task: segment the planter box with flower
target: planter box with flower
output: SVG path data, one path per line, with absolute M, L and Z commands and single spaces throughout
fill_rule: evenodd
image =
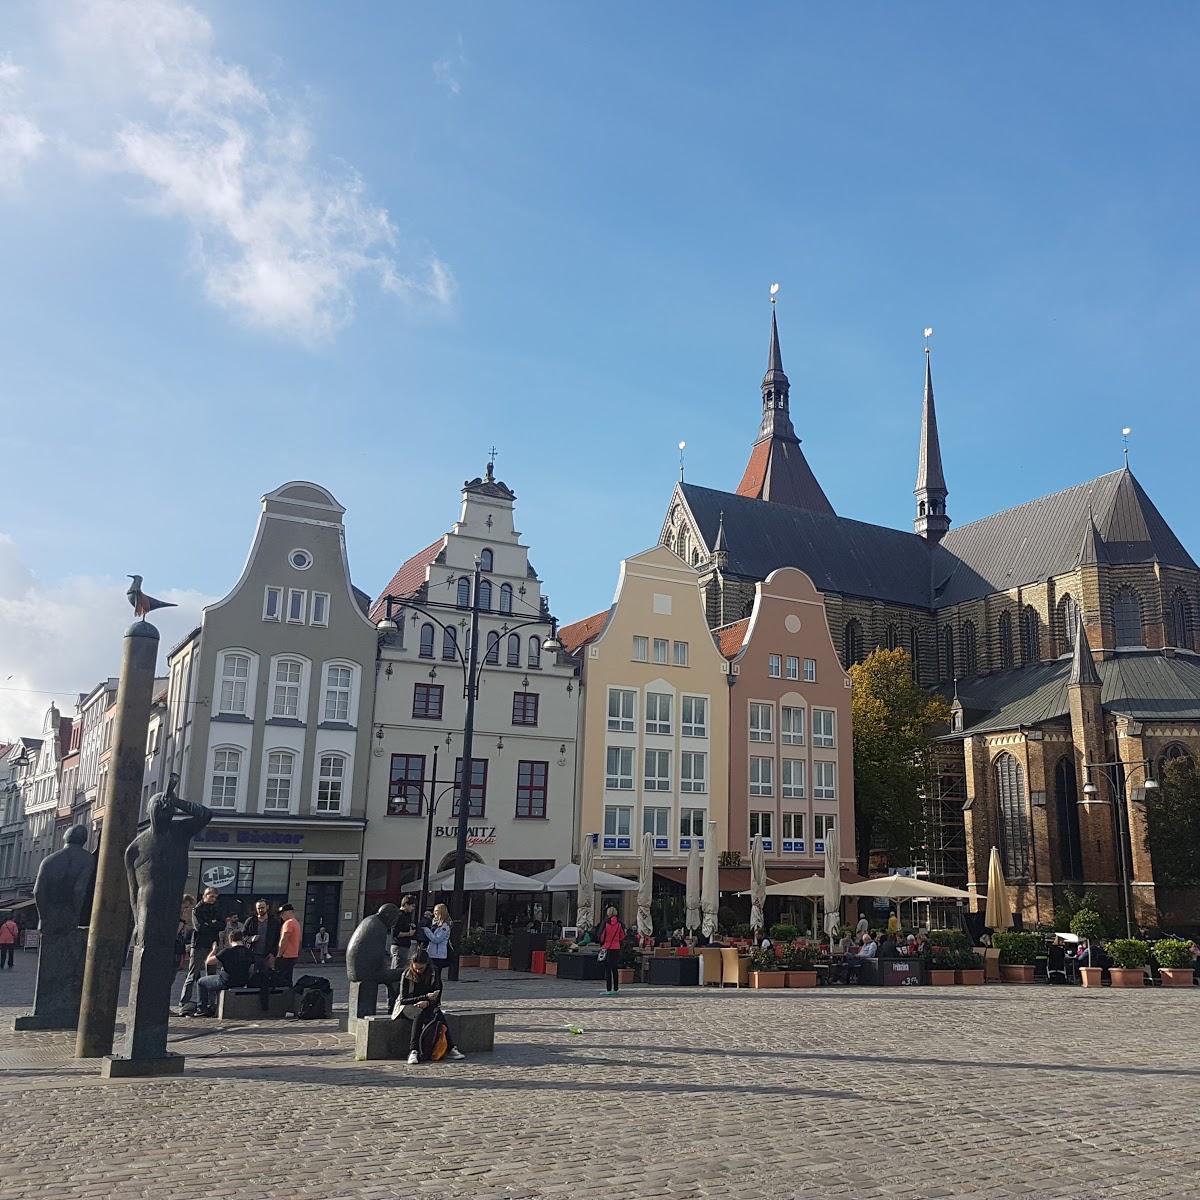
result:
M 1103 919 L 1099 913 L 1089 908 L 1081 908 L 1072 917 L 1070 923 L 1070 931 L 1082 940 L 1086 939 L 1090 944 L 1098 946 L 1104 941 L 1106 931 Z M 1080 968 L 1082 987 L 1101 987 L 1103 970 L 1100 966 L 1085 966 Z
M 932 942 L 928 972 L 928 983 L 933 986 L 947 986 L 957 984 L 956 970 L 958 952 L 950 946 L 942 943 Z
M 559 955 L 567 951 L 567 944 L 560 941 L 556 941 L 548 943 L 545 953 L 545 974 L 549 976 L 557 976 L 557 962 Z
M 751 988 L 782 988 L 786 986 L 787 972 L 779 968 L 773 949 L 765 949 L 760 948 L 753 949 L 749 957 L 749 980 Z
M 981 955 L 971 948 L 967 948 L 956 952 L 956 982 L 961 985 L 970 986 L 982 986 L 985 981 L 984 961 Z
M 1143 987 L 1145 982 L 1144 977 L 1144 968 L 1149 958 L 1149 948 L 1146 942 L 1136 939 L 1124 938 L 1114 940 L 1108 943 L 1107 950 L 1113 961 L 1110 971 L 1111 984 L 1114 988 Z
M 1190 943 L 1181 939 L 1173 938 L 1164 938 L 1155 942 L 1151 950 L 1154 960 L 1158 964 L 1163 987 L 1187 987 L 1193 984 L 1195 961 Z
M 819 947 L 809 942 L 799 942 L 785 947 L 785 955 L 782 965 L 786 967 L 786 987 L 791 988 L 811 988 L 817 985 L 817 973 L 814 968 L 819 955 Z
M 1035 962 L 1044 945 L 1043 937 L 1036 933 L 1011 931 L 994 934 L 993 944 L 1000 952 L 1001 977 L 1004 982 L 1019 983 L 1032 983 Z

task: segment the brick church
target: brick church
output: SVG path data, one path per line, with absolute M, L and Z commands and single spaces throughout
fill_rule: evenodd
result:
M 701 570 L 710 624 L 717 628 L 746 616 L 757 583 L 779 566 L 801 567 L 824 594 L 829 622 L 847 668 L 878 646 L 908 650 L 917 680 L 952 699 L 953 726 L 940 741 L 938 779 L 927 802 L 926 866 L 934 879 L 985 890 L 990 848 L 1000 848 L 1012 908 L 1027 922 L 1052 922 L 1064 888 L 1093 891 L 1115 918 L 1128 908 L 1133 925 L 1195 924 L 1192 895 L 1157 888 L 1146 838 L 1146 795 L 1169 758 L 1200 756 L 1200 570 L 1128 467 L 953 529 L 938 436 L 931 365 L 927 351 L 912 533 L 869 524 L 836 514 L 802 451 L 791 416 L 774 311 L 760 425 L 742 480 L 733 494 L 680 481 L 675 487 L 659 540 Z

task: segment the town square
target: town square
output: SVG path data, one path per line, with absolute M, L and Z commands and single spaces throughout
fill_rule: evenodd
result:
M 0 1120 L 0 1200 L 191 1197 L 1083 1197 L 1193 1195 L 1200 957 L 1200 514 L 1195 493 L 1195 118 L 1200 20 L 1187 6 L 986 10 L 920 6 L 467 4 L 459 9 L 217 0 L 19 0 L 0 23 L 0 296 L 6 427 L 0 535 Z

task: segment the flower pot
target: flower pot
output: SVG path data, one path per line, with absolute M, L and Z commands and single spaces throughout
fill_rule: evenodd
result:
M 511 961 L 509 957 L 503 956 L 497 956 L 495 960 L 495 965 L 496 969 L 506 971 L 511 969 Z
M 480 957 L 479 962 L 479 967 L 486 969 L 495 969 L 497 964 L 496 956 L 489 956 L 485 955 Z
M 544 975 L 557 977 L 557 961 L 546 961 Z
M 1126 968 L 1110 967 L 1110 977 L 1112 988 L 1142 988 L 1144 984 L 1144 973 L 1142 968 Z
M 928 972 L 928 981 L 931 986 L 950 986 L 956 984 L 956 972 L 953 968 L 945 969 L 932 968 Z
M 635 970 L 632 968 L 618 968 L 618 984 L 631 984 L 634 982 Z
M 956 969 L 955 973 L 956 979 L 958 984 L 968 986 L 982 986 L 985 980 L 985 972 L 983 968 L 968 968 L 964 969 Z
M 1080 970 L 1082 986 L 1086 988 L 1090 987 L 1099 988 L 1102 986 L 1102 968 L 1098 967 L 1081 967 Z
M 817 975 L 815 971 L 803 969 L 797 970 L 793 969 L 786 972 L 786 988 L 811 988 L 817 986 Z
M 787 973 L 783 971 L 750 971 L 749 976 L 751 988 L 786 988 Z
M 1193 968 L 1188 967 L 1182 968 L 1174 968 L 1160 967 L 1160 975 L 1163 987 L 1192 987 L 1194 975 Z
M 460 967 L 478 967 L 480 964 L 480 955 L 464 954 L 459 956 L 459 963 Z
M 1001 964 L 1001 978 L 1004 983 L 1011 983 L 1028 984 L 1033 982 L 1034 974 L 1034 966 L 1025 964 Z

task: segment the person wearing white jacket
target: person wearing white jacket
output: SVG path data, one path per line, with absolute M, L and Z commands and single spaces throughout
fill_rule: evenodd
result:
M 448 961 L 451 926 L 450 916 L 446 904 L 440 903 L 434 906 L 431 924 L 421 930 L 426 943 L 427 952 L 432 965 L 439 976 Z

